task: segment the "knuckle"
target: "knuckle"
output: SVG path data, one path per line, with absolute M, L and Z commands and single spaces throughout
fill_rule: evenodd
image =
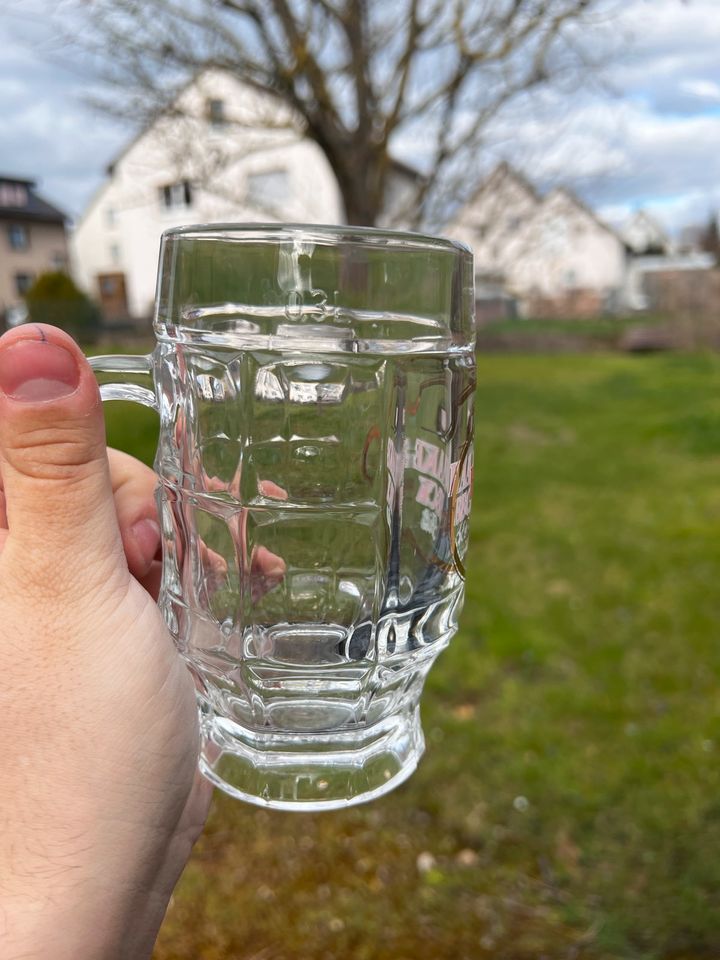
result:
M 55 427 L 36 427 L 25 431 L 4 449 L 3 458 L 15 472 L 26 477 L 54 481 L 67 481 L 83 475 L 96 473 L 100 467 L 104 466 L 88 437 L 74 429 L 59 429 Z

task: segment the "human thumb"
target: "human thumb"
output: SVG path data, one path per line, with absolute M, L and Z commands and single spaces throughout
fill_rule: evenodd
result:
M 9 534 L 2 556 L 3 566 L 17 564 L 31 569 L 35 579 L 44 572 L 63 580 L 68 571 L 82 568 L 85 589 L 92 588 L 88 575 L 105 579 L 114 570 L 126 571 L 114 506 L 106 452 L 103 417 L 97 384 L 87 361 L 72 337 L 51 326 L 30 324 L 17 328 L 0 337 L 0 469 L 4 488 Z

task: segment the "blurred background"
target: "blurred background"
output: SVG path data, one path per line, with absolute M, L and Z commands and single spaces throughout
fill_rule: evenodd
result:
M 63 325 L 92 352 L 148 351 L 160 232 L 178 224 L 225 220 L 337 222 L 427 230 L 464 240 L 475 250 L 478 375 L 474 500 L 466 602 L 460 632 L 431 673 L 422 708 L 428 748 L 417 773 L 391 796 L 348 812 L 296 816 L 258 810 L 217 795 L 208 825 L 173 899 L 155 953 L 156 960 L 416 960 L 619 958 L 693 960 L 720 956 L 720 644 L 720 234 L 720 8 L 715 0 L 239 0 L 6 0 L 0 13 L 0 319 L 7 328 L 33 320 Z M 158 426 L 152 414 L 112 403 L 107 409 L 109 442 L 152 463 Z

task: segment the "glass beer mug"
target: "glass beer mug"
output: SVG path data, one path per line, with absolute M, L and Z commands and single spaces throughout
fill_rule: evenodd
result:
M 348 806 L 386 793 L 411 775 L 424 748 L 418 705 L 424 680 L 435 658 L 455 633 L 462 604 L 472 476 L 473 395 L 475 384 L 473 270 L 470 250 L 446 239 L 360 228 L 268 225 L 215 225 L 173 229 L 163 235 L 155 319 L 156 347 L 148 357 L 99 357 L 92 360 L 104 399 L 136 400 L 160 412 L 160 438 L 155 464 L 163 540 L 163 582 L 159 601 L 165 620 L 196 681 L 203 741 L 200 764 L 205 775 L 231 795 L 272 808 L 314 810 Z

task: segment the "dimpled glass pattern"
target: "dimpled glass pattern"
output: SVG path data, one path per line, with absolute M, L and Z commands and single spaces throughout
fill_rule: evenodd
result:
M 227 792 L 254 802 L 293 810 L 337 807 L 379 796 L 410 775 L 424 747 L 417 706 L 430 664 L 456 631 L 462 600 L 472 469 L 472 407 L 474 380 L 471 255 L 448 241 L 368 230 L 273 226 L 169 231 L 163 241 L 156 322 L 158 345 L 149 363 L 162 424 L 156 464 L 164 544 L 164 575 L 160 604 L 170 628 L 196 679 L 203 732 L 202 771 Z

